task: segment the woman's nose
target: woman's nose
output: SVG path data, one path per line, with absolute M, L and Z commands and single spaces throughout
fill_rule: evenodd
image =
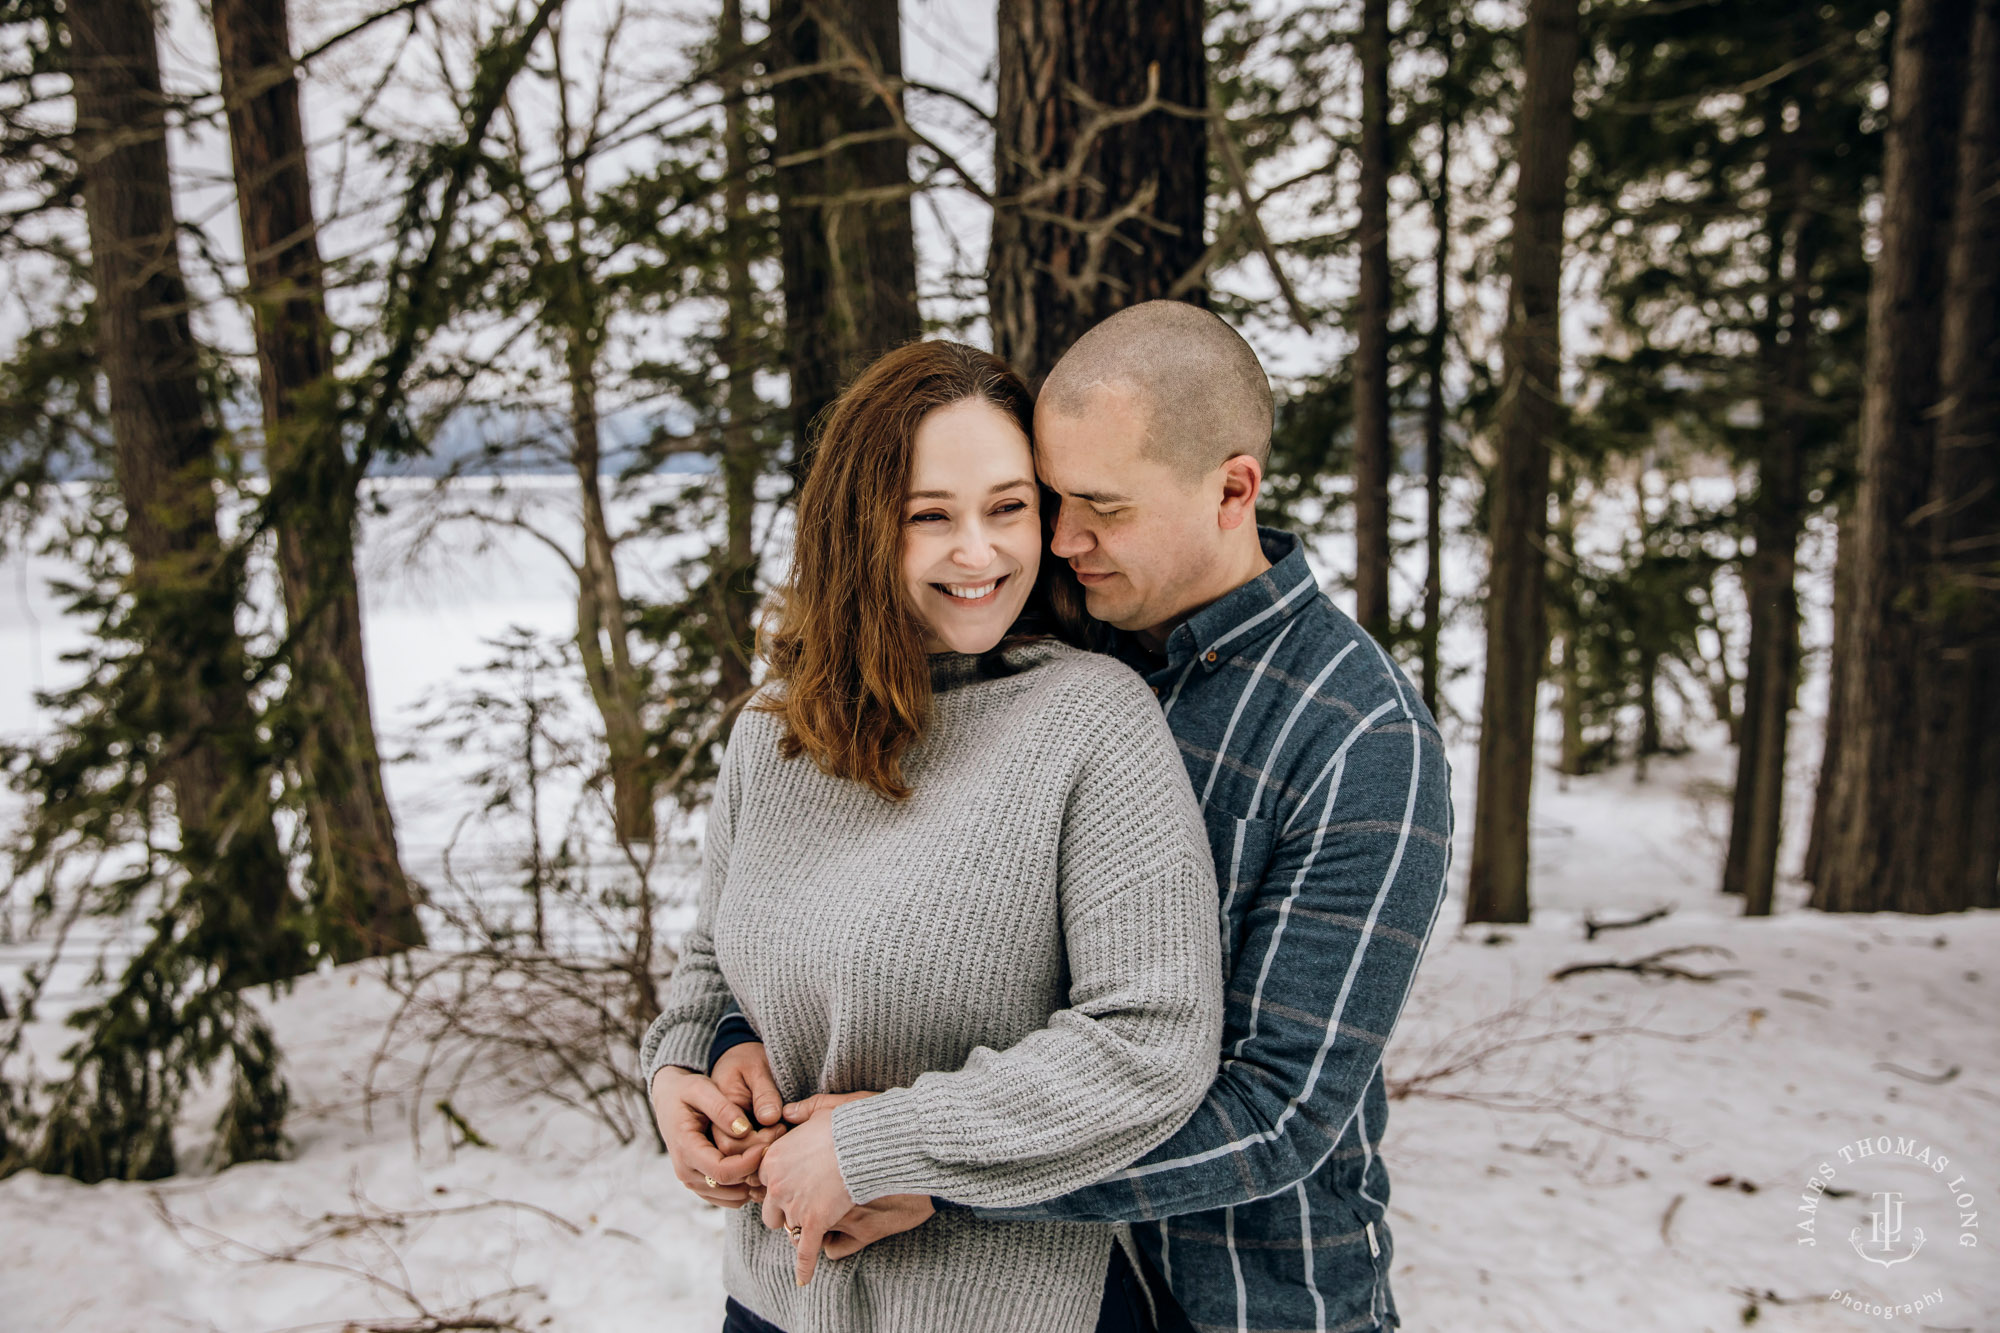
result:
M 984 570 L 991 563 L 992 544 L 978 525 L 972 525 L 965 530 L 961 540 L 955 547 L 952 554 L 953 562 L 969 570 L 976 571 Z

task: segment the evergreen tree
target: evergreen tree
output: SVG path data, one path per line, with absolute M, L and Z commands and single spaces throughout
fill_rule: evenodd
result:
M 1528 920 L 1528 817 L 1538 683 L 1546 651 L 1545 570 L 1550 446 L 1563 421 L 1558 336 L 1558 293 L 1564 246 L 1564 220 L 1576 119 L 1572 102 L 1578 54 L 1578 14 L 1576 0 L 1530 0 L 1526 23 L 1516 155 L 1518 163 L 1504 355 L 1507 370 L 1499 405 L 1497 456 L 1488 481 L 1491 564 L 1486 605 L 1487 643 L 1467 921 L 1515 922 Z
M 1993 431 L 1994 356 L 1978 342 L 1990 325 L 1994 290 L 1990 257 L 1971 259 L 1992 232 L 1994 61 L 1975 62 L 1971 52 L 1993 53 L 1992 6 L 1985 0 L 1905 0 L 1897 12 L 1883 176 L 1881 243 L 1870 287 L 1867 368 L 1856 501 L 1840 557 L 1844 599 L 1835 650 L 1852 656 L 1840 681 L 1839 730 L 1812 903 L 1823 910 L 1942 912 L 1994 901 L 1995 775 L 1985 721 L 1990 679 L 1975 685 L 1981 663 L 1990 661 Z
M 1356 307 L 1354 489 L 1356 545 L 1356 621 L 1380 639 L 1389 638 L 1389 569 L 1391 561 L 1389 480 L 1394 461 L 1390 425 L 1389 345 L 1390 332 L 1389 183 L 1393 165 L 1390 132 L 1389 70 L 1391 50 L 1389 0 L 1363 0 L 1361 31 L 1358 44 L 1361 90 L 1359 201 L 1359 280 Z
M 277 556 L 288 622 L 286 664 L 292 679 L 281 727 L 294 747 L 309 819 L 319 927 L 329 954 L 340 961 L 422 945 L 424 936 L 400 861 L 383 783 L 371 710 L 353 555 L 357 481 L 345 455 L 319 244 L 284 0 L 215 0 L 211 7 L 231 146 L 250 302 L 256 331 L 265 466 L 270 478 L 266 507 L 277 535 Z
M 71 610 L 95 618 L 98 643 L 84 683 L 47 698 L 61 722 L 52 739 L 8 756 L 13 783 L 34 805 L 15 859 L 15 874 L 46 873 L 38 915 L 52 912 L 81 852 L 112 852 L 126 863 L 115 882 L 83 885 L 88 910 L 116 918 L 142 912 L 145 931 L 121 972 L 98 993 L 66 1018 L 79 1037 L 64 1053 L 66 1072 L 52 1079 L 26 1078 L 0 1102 L 0 1174 L 25 1166 L 89 1179 L 158 1177 L 175 1171 L 174 1120 L 190 1087 L 227 1060 L 231 1091 L 217 1129 L 224 1162 L 279 1153 L 286 1093 L 269 1035 L 244 991 L 291 977 L 309 965 L 299 912 L 273 820 L 270 769 L 235 620 L 242 584 L 241 550 L 223 543 L 217 524 L 218 435 L 181 269 L 166 144 L 168 102 L 161 86 L 152 11 L 142 0 L 84 0 L 55 15 L 33 15 L 21 30 L 45 69 L 67 69 L 75 107 L 74 166 L 91 244 L 91 346 L 104 380 L 117 508 L 96 508 L 72 549 L 86 560 Z M 47 973 L 33 973 L 0 1059 L 23 1059 L 22 1034 Z M 158 806 L 171 796 L 172 821 Z
M 1741 712 L 1730 709 L 1739 739 L 1738 773 L 1723 887 L 1745 895 L 1746 912 L 1769 912 L 1776 872 L 1787 732 L 1800 664 L 1794 567 L 1802 524 L 1836 494 L 1857 400 L 1866 279 L 1861 216 L 1876 164 L 1869 97 L 1880 85 L 1880 39 L 1886 23 L 1876 4 L 1658 14 L 1643 5 L 1610 12 L 1594 34 L 1608 73 L 1583 137 L 1590 162 L 1578 203 L 1590 223 L 1582 244 L 1604 261 L 1610 347 L 1588 367 L 1597 391 L 1593 421 L 1612 447 L 1652 465 L 1663 441 L 1744 461 L 1755 468 L 1756 489 L 1733 509 L 1732 529 L 1750 539 L 1740 566 L 1750 625 Z

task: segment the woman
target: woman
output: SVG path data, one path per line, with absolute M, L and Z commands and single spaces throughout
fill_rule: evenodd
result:
M 1204 1094 L 1219 1058 L 1221 983 L 1213 872 L 1198 811 L 1156 700 L 1129 668 L 1061 641 L 1053 631 L 1081 620 L 1053 562 L 1045 571 L 1026 386 L 994 356 L 953 342 L 924 342 L 893 350 L 867 369 L 835 404 L 799 502 L 793 571 L 766 647 L 772 679 L 736 725 L 716 780 L 699 913 L 641 1057 L 648 1081 L 664 1064 L 699 1069 L 732 996 L 760 1033 L 783 1095 L 890 1089 L 815 1117 L 779 1141 L 761 1168 L 772 1197 L 805 1209 L 814 1144 L 832 1182 L 806 1243 L 849 1206 L 895 1194 L 932 1193 L 969 1205 L 1011 1206 L 1053 1197 L 1127 1165 L 1176 1130 Z M 799 1333 L 1087 1333 L 1096 1324 L 1113 1243 L 1112 1229 L 984 1220 L 957 1208 L 796 1281 L 795 1241 L 745 1208 L 730 1217 L 724 1275 L 735 1326 Z

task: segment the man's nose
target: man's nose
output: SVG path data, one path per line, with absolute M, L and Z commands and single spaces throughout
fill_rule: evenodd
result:
M 1088 551 L 1094 543 L 1083 525 L 1074 520 L 1069 502 L 1064 502 L 1058 510 L 1050 545 L 1051 554 L 1062 559 L 1072 558 Z

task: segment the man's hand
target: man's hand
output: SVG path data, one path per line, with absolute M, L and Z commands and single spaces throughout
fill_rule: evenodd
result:
M 760 1125 L 767 1127 L 781 1124 L 784 1103 L 775 1083 L 765 1045 L 760 1042 L 742 1042 L 726 1050 L 710 1070 L 710 1077 L 725 1098 L 740 1107 L 749 1108 Z
M 678 1179 L 701 1198 L 722 1206 L 737 1207 L 751 1197 L 746 1182 L 754 1175 L 771 1140 L 784 1130 L 753 1130 L 742 1108 L 731 1102 L 709 1078 L 670 1064 L 657 1071 L 649 1088 L 657 1126 L 666 1145 Z M 718 1135 L 728 1135 L 743 1146 L 726 1157 L 710 1138 L 711 1126 Z
M 767 1227 L 784 1227 L 791 1236 L 798 1255 L 795 1278 L 798 1285 L 806 1285 L 814 1272 L 824 1238 L 856 1206 L 839 1171 L 832 1133 L 832 1107 L 873 1094 L 864 1092 L 844 1094 L 822 1094 L 784 1108 L 792 1129 L 765 1153 L 758 1173 L 766 1192 L 761 1215 Z
M 847 1257 L 882 1239 L 914 1229 L 934 1215 L 935 1208 L 930 1195 L 924 1194 L 887 1195 L 851 1209 L 826 1236 L 824 1246 L 826 1257 L 836 1259 Z
M 845 1093 L 819 1093 L 798 1102 L 784 1104 L 783 1115 L 786 1122 L 793 1125 L 801 1124 L 822 1112 L 829 1112 L 835 1108 L 846 1103 L 877 1095 L 875 1091 L 857 1091 Z

